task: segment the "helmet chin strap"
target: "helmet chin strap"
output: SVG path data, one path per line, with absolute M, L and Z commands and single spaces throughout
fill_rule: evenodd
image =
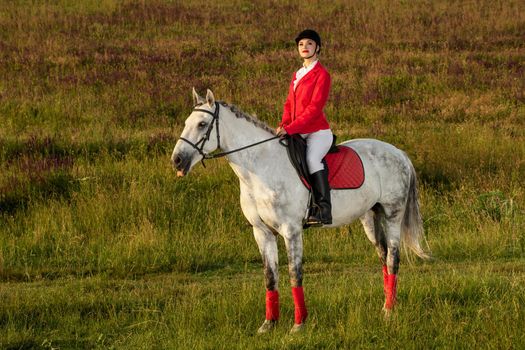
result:
M 310 56 L 305 58 L 305 59 L 309 59 L 313 57 L 318 53 L 316 51 L 314 54 Z
M 319 47 L 316 42 L 316 48 L 314 52 L 311 56 L 305 58 L 305 59 L 309 59 L 313 57 L 317 54 L 319 53 Z

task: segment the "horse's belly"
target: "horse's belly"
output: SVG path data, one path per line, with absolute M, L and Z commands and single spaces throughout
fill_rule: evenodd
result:
M 365 183 L 361 188 L 353 190 L 332 190 L 332 212 L 333 222 L 332 227 L 347 225 L 360 217 L 374 206 L 377 202 L 379 198 L 379 191 L 365 182 Z

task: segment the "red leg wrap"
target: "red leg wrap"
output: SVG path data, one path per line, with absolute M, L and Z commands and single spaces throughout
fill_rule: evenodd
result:
M 292 293 L 294 301 L 295 309 L 295 324 L 299 324 L 303 323 L 306 319 L 308 314 L 307 311 L 305 304 L 304 297 L 303 287 L 292 287 Z
M 275 320 L 275 321 L 279 319 L 279 296 L 278 291 L 266 291 L 266 320 Z
M 397 291 L 397 275 L 395 274 L 387 274 L 385 289 L 386 299 L 384 308 L 389 310 L 393 308 L 396 303 L 397 299 L 396 293 Z

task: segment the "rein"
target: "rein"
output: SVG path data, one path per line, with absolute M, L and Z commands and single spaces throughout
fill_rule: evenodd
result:
M 225 152 L 221 152 L 213 154 L 208 154 L 203 151 L 204 145 L 210 138 L 211 133 L 215 123 L 216 125 L 216 132 L 217 142 L 218 148 L 221 148 L 220 144 L 219 123 L 219 114 L 220 104 L 217 102 L 215 102 L 215 110 L 213 113 L 208 110 L 200 108 L 194 108 L 193 111 L 203 112 L 212 115 L 213 119 L 208 128 L 205 135 L 196 143 L 194 143 L 185 138 L 181 137 L 179 139 L 187 143 L 197 150 L 202 157 L 201 162 L 205 168 L 204 160 L 218 158 L 247 149 L 272 140 L 279 138 L 281 136 L 276 136 L 245 146 L 229 151 Z

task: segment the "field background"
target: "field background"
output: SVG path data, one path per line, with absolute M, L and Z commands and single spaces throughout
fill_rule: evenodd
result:
M 5 1 L 0 1 L 0 349 L 60 348 L 174 349 L 381 348 L 421 349 L 430 348 L 525 348 L 525 3 L 521 1 L 289 1 L 119 1 L 113 0 Z M 265 337 L 254 334 L 264 317 L 264 285 L 259 252 L 238 204 L 238 181 L 225 160 L 209 161 L 207 169 L 197 166 L 187 179 L 177 180 L 168 159 L 191 107 L 191 87 L 203 92 L 210 87 L 218 99 L 230 102 L 274 126 L 278 123 L 292 72 L 300 65 L 292 38 L 307 26 L 319 30 L 324 42 L 321 62 L 330 70 L 334 85 L 326 111 L 339 138 L 371 137 L 390 142 L 409 153 L 419 176 L 421 205 L 428 242 L 436 259 L 428 263 L 403 256 L 400 272 L 399 305 L 391 322 L 382 320 L 382 277 L 375 253 L 358 222 L 344 229 L 305 231 L 305 291 L 310 313 L 307 331 L 299 337 L 287 335 L 293 321 L 293 308 L 288 281 L 284 245 L 280 242 L 282 318 L 277 330 Z

